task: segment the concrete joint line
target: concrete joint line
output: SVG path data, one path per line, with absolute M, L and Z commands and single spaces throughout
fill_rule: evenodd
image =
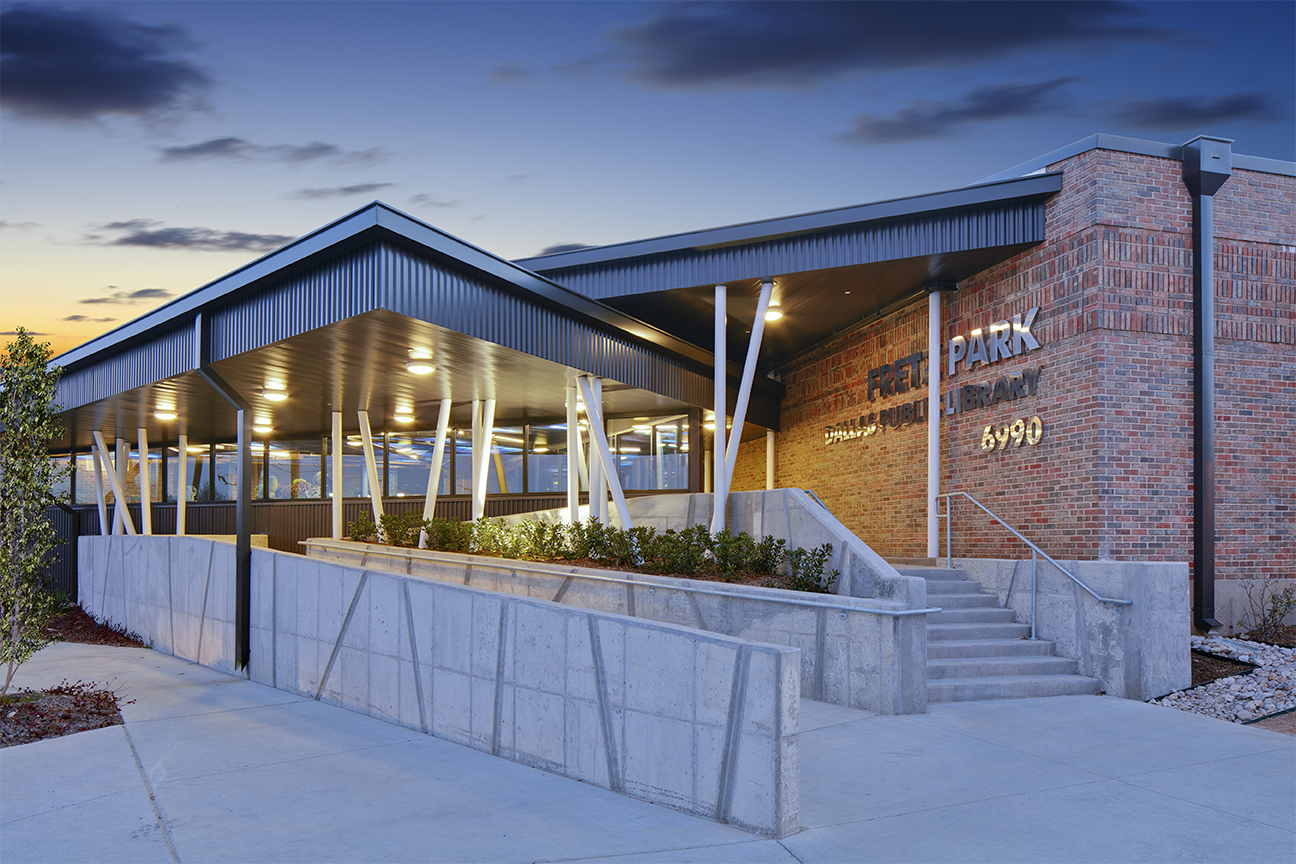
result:
M 202 605 L 200 615 L 199 635 L 197 648 L 195 656 L 195 662 L 201 665 L 201 654 L 203 635 L 205 628 L 205 615 L 210 584 L 212 562 L 214 555 L 215 541 L 208 541 L 209 555 L 207 564 Z
M 790 546 L 791 542 L 790 519 L 790 514 L 788 504 L 788 499 L 789 493 L 785 490 L 782 495 L 784 518 L 785 516 L 785 530 L 784 539 Z
M 271 668 L 272 686 L 277 689 L 277 633 L 278 629 L 277 614 L 277 556 L 271 554 L 270 558 L 272 566 L 271 581 L 271 616 L 270 625 L 271 647 Z
M 553 598 L 552 602 L 558 603 L 561 602 L 565 594 L 573 583 L 574 579 L 574 576 L 568 575 Z
M 107 547 L 104 555 L 103 579 L 102 577 L 101 584 L 100 615 L 106 615 L 105 605 L 106 603 L 106 585 L 110 567 L 111 557 L 114 535 L 109 535 Z
M 824 681 L 825 675 L 824 668 L 826 661 L 826 640 L 827 608 L 820 607 L 817 611 L 816 618 L 814 689 L 814 700 L 823 701 L 824 693 Z
M 417 646 L 412 607 L 409 591 L 409 581 L 402 582 L 404 604 L 414 678 L 416 695 L 419 711 L 420 728 L 424 734 L 428 734 L 420 665 L 417 652 Z
M 167 552 L 167 568 L 168 608 L 169 646 L 171 654 L 174 656 L 176 652 L 174 634 L 173 569 L 171 559 L 171 546 L 168 541 Z
M 504 678 L 506 666 L 506 641 L 509 612 L 512 604 L 504 599 L 501 603 L 497 649 L 497 660 L 493 714 L 491 746 L 491 753 L 499 756 L 502 718 Z
M 747 681 L 750 667 L 750 646 L 742 645 L 736 653 L 727 718 L 724 747 L 721 766 L 715 820 L 721 822 L 728 822 L 741 737 Z
M 465 568 L 464 579 L 462 584 L 465 586 L 469 586 L 472 569 L 472 564 L 468 563 Z
M 685 527 L 690 527 L 694 524 L 695 518 L 695 496 L 691 494 L 689 497 L 688 502 L 687 521 Z
M 709 628 L 701 610 L 695 594 L 692 592 L 686 592 L 686 595 L 690 601 L 698 623 L 698 628 L 704 631 L 709 631 Z
M 314 698 L 318 702 L 321 698 L 322 692 L 340 651 L 343 640 L 358 604 L 359 599 L 367 583 L 369 571 L 363 571 L 334 645 L 329 659 L 320 681 Z
M 158 822 L 161 828 L 173 861 L 179 864 L 180 859 L 176 850 L 171 833 L 158 805 L 151 783 L 143 766 L 133 740 L 127 727 L 123 724 L 122 729 L 138 770 Z
M 632 618 L 637 616 L 636 615 L 634 584 L 626 583 L 627 605 L 627 615 Z
M 603 733 L 609 788 L 615 792 L 622 792 L 619 764 L 607 688 L 604 659 L 595 616 L 587 615 L 591 655 L 594 667 L 601 725 Z

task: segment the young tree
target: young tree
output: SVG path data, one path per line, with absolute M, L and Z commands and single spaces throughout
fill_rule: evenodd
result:
M 38 343 L 21 327 L 16 336 L 0 353 L 0 662 L 8 666 L 0 695 L 7 693 L 17 667 L 38 650 L 53 641 L 45 631 L 50 619 L 57 611 L 57 600 L 46 584 L 43 567 L 59 540 L 45 513 L 55 499 L 52 489 L 61 472 L 48 457 L 48 443 L 63 432 L 54 396 L 61 369 L 47 366 L 52 353 L 48 343 Z

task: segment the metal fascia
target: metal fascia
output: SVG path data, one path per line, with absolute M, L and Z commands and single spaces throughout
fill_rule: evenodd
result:
M 542 272 L 688 250 L 701 250 L 759 242 L 866 222 L 922 215 L 937 212 L 1051 195 L 1061 190 L 1061 173 L 1004 179 L 1006 180 L 930 194 L 723 227 L 688 233 L 517 260 L 516 264 Z

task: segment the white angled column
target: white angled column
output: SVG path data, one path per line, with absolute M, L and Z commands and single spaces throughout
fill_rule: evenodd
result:
M 473 509 L 473 521 L 483 518 L 484 514 L 489 472 L 491 465 L 490 457 L 493 438 L 493 425 L 496 400 L 491 397 L 481 402 L 480 424 L 476 424 L 476 433 L 474 437 L 474 472 L 472 493 Z
M 713 456 L 713 516 L 711 528 L 713 533 L 724 528 L 725 521 L 726 487 L 724 473 L 726 447 L 725 442 L 725 420 L 727 413 L 726 359 L 727 285 L 715 285 L 714 351 L 714 407 L 715 419 Z
M 582 376 L 578 380 L 585 403 L 591 430 L 591 449 L 596 453 L 612 495 L 622 530 L 629 530 L 632 526 L 626 502 L 605 433 L 605 425 L 603 421 L 599 381 Z
M 111 530 L 108 520 L 103 475 L 104 467 L 98 445 L 92 444 L 91 448 L 95 477 L 95 486 L 101 535 L 108 535 Z
M 342 451 L 343 444 L 342 423 L 342 412 L 332 411 L 329 482 L 331 487 L 331 506 L 332 538 L 337 541 L 343 538 L 343 497 L 342 468 L 343 464 Z
M 580 453 L 581 448 L 577 406 L 577 385 L 573 382 L 566 385 L 566 411 L 567 461 L 567 502 L 569 523 L 574 524 L 579 521 Z
M 436 504 L 450 416 L 451 399 L 443 399 L 440 404 L 432 462 L 429 468 L 428 488 L 426 493 L 423 514 L 423 520 L 433 519 Z M 426 528 L 420 531 L 419 548 L 427 548 L 427 537 Z
M 122 471 L 108 471 L 107 475 L 115 498 L 113 534 L 117 532 L 117 524 L 121 525 L 127 534 L 135 535 L 136 531 L 128 510 L 125 506 L 125 500 L 124 483 L 120 474 L 124 472 L 124 461 L 120 465 Z M 93 434 L 102 459 L 106 462 L 109 461 L 107 457 L 108 449 L 101 432 L 96 430 Z M 124 443 L 117 439 L 119 444 Z
M 724 486 L 722 494 L 726 502 L 734 473 L 746 414 L 754 381 L 755 372 L 765 324 L 765 317 L 768 310 L 773 286 L 772 282 L 764 281 L 761 288 L 755 319 L 752 326 L 748 349 L 731 431 L 725 448 L 724 469 Z
M 179 433 L 178 440 L 177 479 L 176 488 L 176 522 L 175 535 L 180 536 L 186 535 L 187 500 L 189 491 L 188 476 L 188 441 L 186 433 Z
M 358 416 L 366 467 L 369 488 L 369 492 L 375 525 L 380 525 L 383 512 L 381 493 L 382 488 L 379 481 L 370 423 L 367 411 L 358 411 Z
M 141 515 L 141 530 L 144 535 L 152 535 L 151 502 L 151 489 L 147 431 L 144 427 L 137 427 L 138 460 L 138 472 L 140 491 Z
M 129 451 L 128 444 L 119 436 L 115 441 L 115 449 L 113 463 L 117 484 L 113 489 L 120 488 L 124 490 L 126 485 Z M 128 503 L 124 491 L 120 494 L 114 491 L 115 498 L 113 519 L 114 523 L 113 534 L 120 534 L 126 531 L 125 527 L 128 522 L 133 526 L 133 520 L 129 514 Z M 132 529 L 129 533 L 135 533 Z

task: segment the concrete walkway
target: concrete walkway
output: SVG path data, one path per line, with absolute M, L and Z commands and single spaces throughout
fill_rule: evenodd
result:
M 568 861 L 669 862 L 1019 861 L 1296 862 L 1296 738 L 1116 698 L 1084 696 L 937 705 L 926 716 L 884 717 L 806 701 L 801 706 L 801 832 L 777 842 L 658 807 L 149 651 L 61 643 L 44 650 L 20 670 L 18 684 L 39 688 L 67 679 L 106 682 L 123 697 L 126 725 L 0 750 L 0 862 L 409 861 L 490 862 Z

